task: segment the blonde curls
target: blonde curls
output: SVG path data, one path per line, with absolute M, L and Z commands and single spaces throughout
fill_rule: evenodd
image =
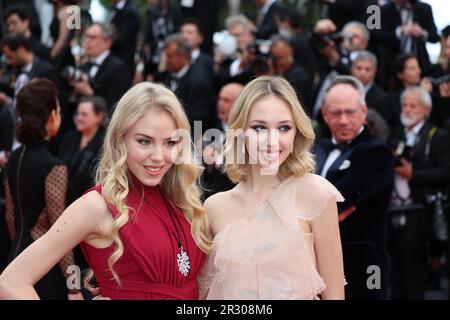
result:
M 114 220 L 110 235 L 115 244 L 115 249 L 107 262 L 114 279 L 120 284 L 120 280 L 113 267 L 123 254 L 124 248 L 119 232 L 122 227 L 127 224 L 130 218 L 130 208 L 125 204 L 129 191 L 127 158 L 128 154 L 124 139 L 126 133 L 141 117 L 154 108 L 159 108 L 169 114 L 173 119 L 178 129 L 190 130 L 190 125 L 181 105 L 175 95 L 168 89 L 162 85 L 148 82 L 144 82 L 134 86 L 119 101 L 108 126 L 96 175 L 96 184 L 101 185 L 103 196 L 106 202 L 117 210 L 117 215 Z M 197 181 L 201 173 L 201 167 L 195 165 L 193 159 L 189 159 L 192 161 L 179 164 L 174 164 L 162 179 L 161 184 L 165 191 L 177 206 L 181 208 L 186 218 L 191 224 L 191 233 L 198 246 L 203 252 L 208 253 L 211 248 L 211 244 L 206 216 L 199 199 L 200 192 L 197 185 Z M 188 141 L 184 141 L 191 146 L 190 136 L 188 136 Z
M 247 165 L 236 160 L 236 155 L 241 152 L 238 141 L 239 136 L 247 123 L 251 108 L 259 100 L 272 96 L 278 97 L 287 103 L 290 107 L 297 130 L 295 138 L 293 151 L 281 165 L 279 171 L 280 178 L 286 178 L 292 175 L 299 176 L 315 170 L 315 161 L 311 150 L 315 137 L 311 121 L 304 111 L 300 103 L 294 90 L 287 80 L 278 76 L 261 76 L 248 83 L 234 104 L 230 112 L 229 121 L 229 131 L 226 142 L 226 149 L 227 163 L 225 166 L 225 171 L 230 179 L 236 183 L 245 180 L 247 172 Z

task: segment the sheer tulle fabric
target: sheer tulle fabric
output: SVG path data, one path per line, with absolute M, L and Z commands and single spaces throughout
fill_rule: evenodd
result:
M 345 201 L 338 190 L 330 183 L 322 177 L 312 174 L 306 174 L 301 177 L 290 177 L 278 186 L 276 190 L 257 208 L 248 214 L 228 225 L 215 236 L 213 243 L 213 249 L 199 278 L 200 298 L 206 299 L 316 299 L 318 294 L 325 289 L 326 285 L 316 269 L 316 264 L 313 240 L 313 234 L 304 232 L 300 225 L 301 221 L 310 221 L 316 218 L 321 214 L 329 200 Z

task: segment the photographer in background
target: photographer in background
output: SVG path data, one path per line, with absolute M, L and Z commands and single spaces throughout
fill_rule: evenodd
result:
M 319 116 L 319 113 L 323 98 L 325 89 L 336 76 L 349 74 L 351 61 L 354 52 L 367 49 L 370 38 L 370 33 L 362 23 L 355 21 L 348 22 L 344 27 L 341 33 L 336 31 L 338 31 L 334 23 L 328 19 L 322 19 L 317 22 L 314 28 L 312 40 L 313 48 L 316 52 L 321 62 L 320 71 L 319 82 L 315 84 L 317 87 L 316 97 L 312 112 L 313 119 Z
M 254 40 L 254 36 L 252 32 L 253 26 L 249 19 L 243 15 L 234 15 L 236 16 L 231 16 L 226 19 L 225 24 L 228 34 L 236 39 L 236 46 L 237 48 L 233 56 L 227 57 L 224 53 L 225 50 L 215 50 L 214 61 L 214 68 L 218 81 L 219 88 L 225 84 L 231 82 L 236 82 L 246 84 L 249 79 L 243 71 L 246 71 L 249 64 L 249 46 Z
M 40 58 L 49 62 L 52 62 L 50 55 L 50 50 L 37 39 L 32 35 L 30 28 L 30 17 L 29 10 L 25 6 L 21 5 L 16 5 L 8 7 L 8 8 L 4 14 L 4 20 L 7 27 L 8 33 L 20 33 L 24 35 L 28 40 L 30 44 L 30 47 L 34 54 Z
M 81 66 L 81 70 L 85 73 L 81 77 L 79 71 L 68 75 L 69 82 L 73 87 L 76 94 L 81 97 L 87 97 L 95 95 L 103 97 L 106 101 L 108 114 L 112 113 L 115 104 L 119 99 L 131 86 L 131 79 L 126 65 L 120 60 L 110 53 L 110 49 L 112 45 L 113 30 L 111 26 L 107 26 L 99 23 L 94 23 L 85 31 L 84 38 L 84 52 L 89 62 Z
M 421 85 L 432 95 L 433 101 L 433 111 L 431 115 L 431 119 L 437 126 L 443 126 L 450 134 L 450 25 L 442 30 L 441 53 L 441 56 L 438 63 L 431 66 L 430 71 L 422 81 Z
M 319 64 L 318 58 L 311 47 L 311 34 L 305 30 L 303 25 L 304 21 L 303 15 L 293 6 L 286 6 L 280 13 L 280 21 L 279 34 L 289 39 L 294 52 L 294 60 L 309 73 L 310 77 L 313 79 Z
M 23 34 L 8 34 L 1 40 L 1 50 L 12 73 L 11 84 L 14 83 L 14 90 L 11 97 L 0 91 L 0 106 L 9 106 L 14 107 L 13 102 L 13 98 L 18 94 L 22 87 L 29 83 L 35 77 L 46 78 L 58 84 L 56 71 L 54 67 L 47 62 L 36 57 L 32 51 L 28 40 Z
M 289 42 L 289 40 L 279 35 L 276 35 L 271 38 L 271 44 L 270 55 L 273 62 L 274 74 L 281 75 L 289 81 L 289 82 L 294 88 L 300 101 L 306 112 L 309 112 L 312 87 L 312 81 L 306 70 L 299 66 L 299 65 L 294 59 L 294 52 L 292 47 Z
M 204 37 L 200 26 L 200 22 L 192 19 L 183 21 L 180 29 L 180 33 L 184 36 L 191 47 L 191 63 L 198 65 L 204 68 L 206 72 L 211 77 L 211 81 L 215 81 L 214 77 L 213 68 L 214 61 L 212 56 L 208 53 L 201 50 L 201 46 L 204 40 Z
M 432 107 L 432 101 L 428 92 L 420 87 L 406 87 L 401 96 L 401 120 L 403 127 L 397 132 L 393 134 L 391 145 L 397 160 L 395 171 L 395 186 L 393 194 L 391 212 L 391 228 L 389 245 L 392 259 L 393 299 L 424 299 L 428 252 L 427 247 L 428 242 L 441 232 L 440 228 L 446 228 L 444 224 L 434 225 L 431 239 L 429 234 L 432 224 L 432 220 L 437 218 L 433 213 L 435 204 L 427 205 L 429 199 L 438 192 L 444 192 L 450 180 L 450 137 L 446 132 L 433 126 L 428 120 Z
M 256 27 L 255 34 L 256 38 L 261 39 L 269 39 L 273 35 L 278 33 L 277 17 L 280 11 L 282 10 L 277 0 L 253 0 L 258 9 L 256 19 Z

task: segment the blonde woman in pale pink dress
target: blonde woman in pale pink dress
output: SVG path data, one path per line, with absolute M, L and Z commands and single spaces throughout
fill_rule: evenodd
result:
M 297 99 L 295 92 L 286 80 L 279 77 L 259 77 L 248 84 L 232 108 L 229 121 L 229 130 L 244 129 L 227 133 L 226 173 L 238 185 L 230 191 L 219 193 L 207 199 L 205 206 L 213 238 L 212 249 L 199 280 L 201 298 L 209 299 L 343 299 L 345 282 L 336 202 L 344 200 L 337 189 L 325 179 L 313 173 L 315 165 L 310 149 L 314 140 L 314 134 L 310 119 L 306 115 Z

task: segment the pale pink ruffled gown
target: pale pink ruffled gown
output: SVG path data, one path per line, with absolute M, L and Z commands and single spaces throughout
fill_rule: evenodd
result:
M 266 299 L 314 299 L 325 289 L 326 285 L 316 269 L 313 235 L 302 231 L 298 220 L 311 221 L 321 214 L 329 200 L 345 201 L 338 190 L 325 179 L 317 175 L 308 173 L 300 177 L 292 176 L 281 183 L 273 193 L 257 208 L 250 213 L 229 224 L 214 237 L 212 251 L 199 278 L 200 298 L 218 300 L 227 299 Z

